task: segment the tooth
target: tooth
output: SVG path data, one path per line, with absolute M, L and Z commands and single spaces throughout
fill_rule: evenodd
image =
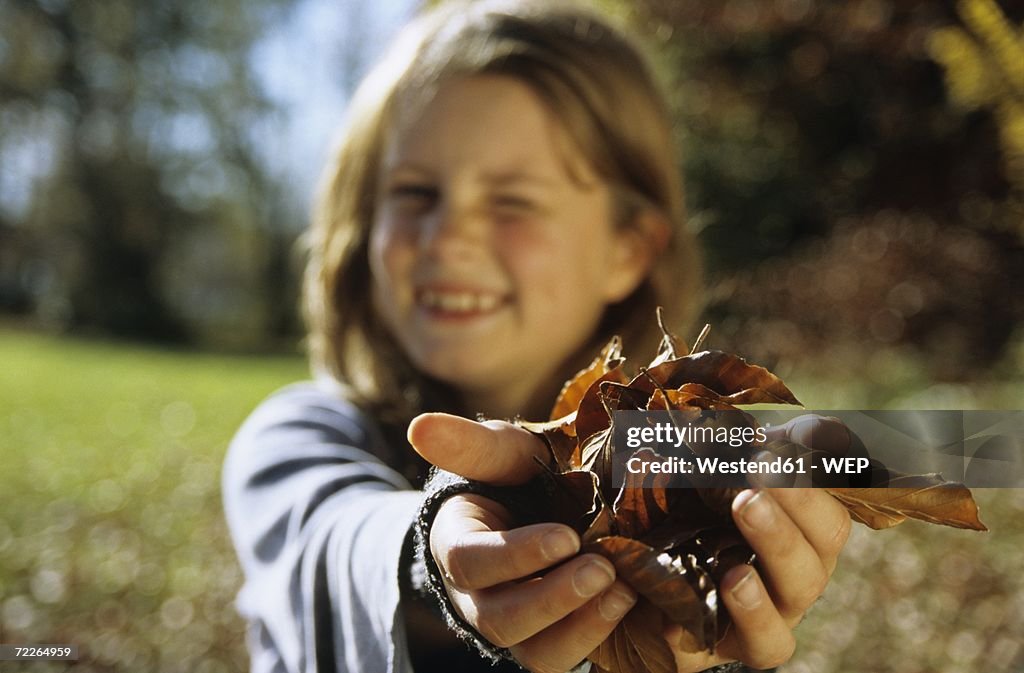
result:
M 443 292 L 423 289 L 419 296 L 419 303 L 428 308 L 437 308 L 445 311 L 466 313 L 473 312 L 490 311 L 497 307 L 501 302 L 500 296 L 488 293 L 460 292 Z
M 460 306 L 458 295 L 448 294 L 442 294 L 440 297 L 440 303 L 442 308 L 449 311 L 458 311 Z

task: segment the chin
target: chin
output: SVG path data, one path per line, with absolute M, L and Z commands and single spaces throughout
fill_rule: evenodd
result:
M 478 361 L 468 364 L 463 357 L 443 360 L 434 360 L 417 364 L 424 373 L 461 391 L 486 390 L 493 389 L 497 381 L 502 380 L 502 373 L 496 369 L 486 367 L 485 363 Z

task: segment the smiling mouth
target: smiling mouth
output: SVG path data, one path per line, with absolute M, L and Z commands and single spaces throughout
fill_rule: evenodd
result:
M 496 310 L 506 302 L 506 297 L 497 293 L 466 290 L 453 290 L 430 288 L 424 288 L 416 292 L 416 302 L 418 306 L 434 314 L 454 317 L 471 316 L 488 313 Z

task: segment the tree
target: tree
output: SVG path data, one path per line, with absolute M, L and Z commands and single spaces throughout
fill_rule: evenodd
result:
M 274 185 L 258 159 L 260 140 L 252 131 L 274 111 L 255 79 L 249 51 L 263 29 L 287 4 L 286 0 L 191 0 L 139 3 L 122 0 L 95 2 L 8 0 L 0 4 L 3 55 L 0 66 L 0 158 L 9 173 L 6 181 L 0 180 L 0 235 L 20 249 L 5 260 L 7 309 L 19 306 L 72 327 L 97 328 L 119 334 L 167 340 L 189 337 L 181 307 L 191 302 L 208 303 L 207 311 L 229 310 L 201 292 L 175 301 L 168 289 L 167 251 L 183 244 L 191 231 L 218 229 L 229 237 L 259 237 L 275 225 L 266 221 L 274 210 L 262 200 Z M 206 268 L 214 270 L 230 261 L 214 250 L 206 252 Z

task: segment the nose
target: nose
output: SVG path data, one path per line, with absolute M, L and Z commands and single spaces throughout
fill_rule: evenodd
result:
M 485 241 L 486 231 L 486 217 L 480 210 L 468 204 L 459 204 L 444 200 L 424 224 L 420 237 L 420 246 L 422 250 L 439 255 L 455 254 L 460 255 L 479 247 Z

